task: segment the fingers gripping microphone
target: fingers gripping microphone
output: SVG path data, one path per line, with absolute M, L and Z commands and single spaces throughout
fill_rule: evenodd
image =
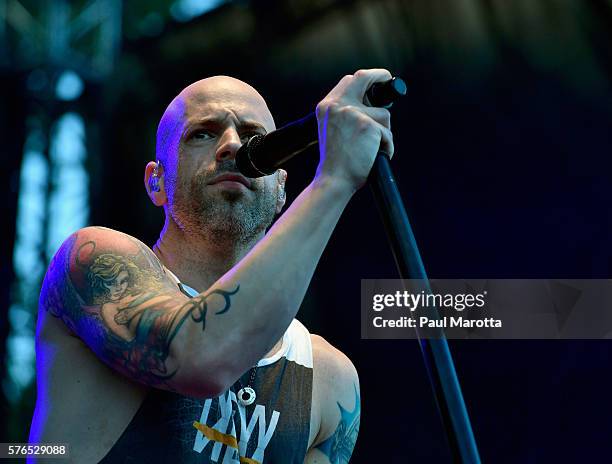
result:
M 284 163 L 309 147 L 318 143 L 318 127 L 315 114 L 311 113 L 305 117 L 282 127 L 265 135 L 257 135 L 253 137 L 239 149 L 236 155 L 236 164 L 241 173 L 248 177 L 254 178 L 272 174 Z M 407 86 L 401 78 L 395 77 L 388 81 L 374 84 L 367 90 L 364 101 L 368 104 L 375 107 L 390 107 L 394 101 L 406 94 Z

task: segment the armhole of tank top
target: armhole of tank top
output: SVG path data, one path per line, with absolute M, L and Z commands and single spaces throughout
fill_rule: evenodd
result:
M 196 290 L 182 283 L 175 274 L 166 267 L 162 265 L 164 270 L 170 277 L 175 283 L 181 292 L 188 297 L 192 298 L 199 294 Z
M 312 344 L 310 334 L 306 327 L 298 320 L 294 319 L 286 332 L 289 334 L 289 345 L 284 355 L 286 359 L 309 369 L 313 369 L 313 361 Z

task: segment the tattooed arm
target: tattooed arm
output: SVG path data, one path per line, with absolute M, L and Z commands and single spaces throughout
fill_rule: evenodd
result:
M 83 340 L 102 361 L 132 379 L 148 385 L 171 390 L 192 396 L 211 397 L 225 390 L 272 348 L 295 317 L 320 256 L 341 213 L 353 192 L 321 179 L 307 187 L 261 241 L 235 266 L 207 290 L 194 298 L 188 298 L 179 291 L 150 249 L 130 236 L 105 228 L 85 228 L 72 235 L 62 246 L 52 261 L 44 281 L 40 301 L 39 324 L 43 323 L 46 314 L 61 318 L 71 331 Z
M 238 286 L 232 290 L 214 289 L 191 300 L 181 293 L 151 250 L 139 241 L 125 234 L 102 228 L 86 228 L 75 233 L 64 243 L 51 262 L 43 283 L 40 300 L 39 325 L 50 315 L 62 319 L 72 333 L 82 339 L 102 361 L 133 380 L 149 385 L 197 395 L 214 394 L 217 388 L 214 374 L 204 376 L 176 351 L 183 349 L 183 344 L 173 341 L 185 324 L 194 324 L 204 331 L 207 311 L 218 314 L 231 309 L 231 297 L 238 291 Z
M 360 403 L 359 382 L 356 369 L 347 357 L 320 337 L 313 335 L 313 354 L 314 358 L 313 387 L 313 411 L 314 425 L 311 421 L 311 426 L 318 427 L 318 432 L 304 462 L 306 464 L 344 464 L 349 462 L 358 436 L 360 420 Z

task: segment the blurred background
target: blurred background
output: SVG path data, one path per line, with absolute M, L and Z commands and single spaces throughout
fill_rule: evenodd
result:
M 300 0 L 234 1 L 212 0 L 88 1 L 0 0 L 0 109 L 2 226 L 0 232 L 0 442 L 25 442 L 35 398 L 34 335 L 39 288 L 48 261 L 65 237 L 88 223 L 116 228 L 153 245 L 162 224 L 162 213 L 148 202 L 142 183 L 144 164 L 154 158 L 156 123 L 172 97 L 192 81 L 215 74 L 233 75 L 252 84 L 265 96 L 279 126 L 307 114 L 343 75 L 366 67 L 386 67 L 409 83 L 409 96 L 392 110 L 396 152 L 393 165 L 430 278 L 610 278 L 612 243 L 612 86 L 612 1 L 532 0 Z M 612 454 L 612 345 L 610 341 L 451 341 L 450 344 L 484 463 L 606 462 Z M 360 278 L 395 278 L 394 264 L 369 189 L 364 187 L 349 205 L 322 259 L 298 318 L 348 354 L 360 371 L 363 408 L 360 437 L 351 463 L 451 462 L 417 342 L 361 340 L 359 316 Z M 307 185 L 317 164 L 315 150 L 289 162 L 289 201 Z

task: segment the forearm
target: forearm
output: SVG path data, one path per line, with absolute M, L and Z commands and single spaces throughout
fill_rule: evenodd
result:
M 202 327 L 192 321 L 183 326 L 181 337 L 190 340 L 179 342 L 183 348 L 179 354 L 182 358 L 198 359 L 200 368 L 223 378 L 226 383 L 230 383 L 260 359 L 280 338 L 298 311 L 317 264 L 339 218 L 352 194 L 346 186 L 320 179 L 312 182 L 299 196 L 259 243 L 236 265 L 203 294 L 195 298 L 204 298 L 209 294 L 210 308 L 206 321 L 206 334 L 202 333 Z M 231 298 L 231 308 L 218 315 L 214 314 L 226 306 L 226 302 L 210 294 L 216 290 L 231 291 L 239 289 Z

